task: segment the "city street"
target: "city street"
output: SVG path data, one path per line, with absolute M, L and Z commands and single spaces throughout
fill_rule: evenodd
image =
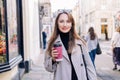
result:
M 85 79 L 84 75 L 85 71 L 84 69 L 85 65 L 82 60 L 83 57 L 78 57 L 82 55 L 77 54 L 67 55 L 67 53 L 80 53 L 80 46 L 79 51 L 76 47 L 73 51 L 72 49 L 74 44 L 74 39 L 78 38 L 77 34 L 79 35 L 88 42 L 88 48 L 95 48 L 97 47 L 92 44 L 97 44 L 96 41 L 89 41 L 89 37 L 92 40 L 97 37 L 100 41 L 101 51 L 102 49 L 102 54 L 96 55 L 94 64 L 95 63 L 94 67 L 96 71 L 98 80 L 120 80 L 120 65 L 117 70 L 113 71 L 114 64 L 112 58 L 112 50 L 110 40 L 112 37 L 115 47 L 120 47 L 120 35 L 119 37 L 120 29 L 120 0 L 0 0 L 0 80 L 53 80 L 53 74 L 45 70 L 44 66 L 44 62 L 45 50 L 47 46 L 49 51 L 52 46 L 54 46 L 61 50 L 57 52 L 63 53 L 66 52 L 64 56 L 63 60 L 61 64 L 57 65 L 57 72 L 61 74 L 61 78 L 61 79 L 66 78 L 70 79 L 69 74 L 73 78 L 81 79 L 81 78 Z M 55 58 L 59 57 L 56 52 L 58 51 L 53 49 L 51 55 Z M 62 45 L 62 51 L 59 42 L 60 38 L 63 43 L 64 49 Z M 74 67 L 77 77 L 76 77 L 74 73 Z M 60 76 L 55 76 L 57 80 Z M 54 43 L 59 43 L 56 45 L 52 44 Z M 99 53 L 99 49 L 98 49 L 96 53 Z M 74 75 L 71 75 L 71 70 Z M 48 40 L 50 44 L 48 47 Z M 83 49 L 83 53 L 86 51 Z M 69 62 L 68 64 L 67 57 Z M 86 61 L 89 59 L 85 59 Z M 49 67 L 50 65 L 46 65 Z M 79 40 L 78 43 L 79 45 Z M 88 55 L 89 57 L 89 52 Z
M 112 59 L 112 55 L 110 47 L 110 41 L 100 41 L 100 45 L 102 49 L 102 52 L 104 52 L 100 55 L 96 55 L 96 63 L 95 61 L 96 65 L 96 69 L 98 77 L 98 80 L 120 80 L 120 72 L 116 70 L 117 71 L 114 71 L 112 70 L 113 66 Z M 31 71 L 23 76 L 22 80 L 52 80 L 53 75 L 45 70 L 43 64 L 44 56 L 44 52 L 43 50 L 41 54 L 40 52 L 40 57 L 37 64 L 34 64 L 33 62 L 31 69 Z
M 98 76 L 102 79 L 100 80 L 120 80 L 120 71 L 116 71 L 118 70 L 114 71 L 112 70 L 113 66 L 112 59 L 112 54 L 110 46 L 110 41 L 101 41 L 100 43 L 102 50 L 103 54 L 102 52 L 102 55 L 97 55 L 96 58 L 96 64 L 97 72 Z

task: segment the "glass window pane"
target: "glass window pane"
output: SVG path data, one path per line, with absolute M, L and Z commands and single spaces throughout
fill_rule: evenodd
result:
M 7 13 L 8 27 L 8 34 L 9 48 L 9 59 L 11 59 L 17 56 L 18 54 L 18 48 L 17 35 L 17 15 L 16 4 L 16 0 L 7 0 Z
M 6 37 L 5 26 L 5 16 L 4 13 L 5 15 L 4 10 L 5 9 L 3 5 L 3 0 L 0 0 L 0 64 L 2 64 L 6 62 L 6 40 L 5 35 Z
M 107 18 L 103 18 L 102 17 L 101 22 L 107 22 Z

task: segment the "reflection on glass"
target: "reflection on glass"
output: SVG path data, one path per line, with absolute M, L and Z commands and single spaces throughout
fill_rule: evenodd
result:
M 3 0 L 0 0 L 0 64 L 2 64 L 6 62 L 6 40 L 5 37 L 6 35 L 5 32 L 6 34 L 5 29 L 5 25 L 4 12 Z
M 17 35 L 17 15 L 16 4 L 16 0 L 7 0 L 7 13 L 8 27 L 8 33 L 9 47 L 9 59 L 12 59 L 18 55 L 18 48 Z

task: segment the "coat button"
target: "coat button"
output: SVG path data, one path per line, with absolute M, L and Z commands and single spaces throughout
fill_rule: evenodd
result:
M 83 64 L 80 65 L 83 66 Z

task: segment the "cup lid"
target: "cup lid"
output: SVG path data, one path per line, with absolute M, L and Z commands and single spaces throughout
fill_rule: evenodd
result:
M 53 44 L 54 47 L 58 47 L 63 45 L 59 42 L 57 42 Z

